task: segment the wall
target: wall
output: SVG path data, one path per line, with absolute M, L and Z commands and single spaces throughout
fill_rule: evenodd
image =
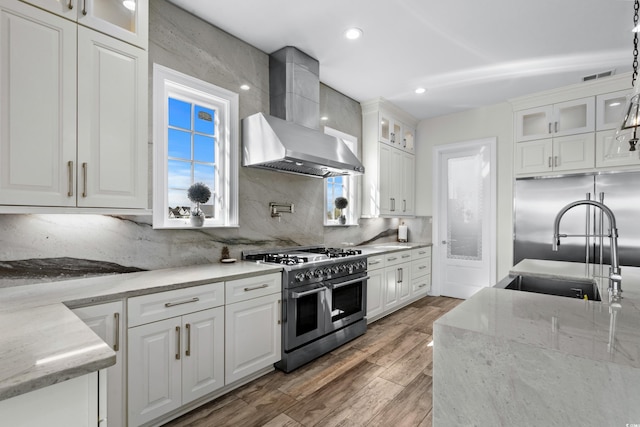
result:
M 513 131 L 512 108 L 507 102 L 495 105 L 425 120 L 419 123 L 417 130 L 416 156 L 417 168 L 416 182 L 420 183 L 417 196 L 416 211 L 418 215 L 432 216 L 434 211 L 432 196 L 433 177 L 432 172 L 434 146 L 490 137 L 497 138 L 497 272 L 498 279 L 505 276 L 512 265 L 513 252 L 512 241 L 512 220 L 513 180 L 512 176 L 513 162 Z
M 240 168 L 240 227 L 230 229 L 152 230 L 150 216 L 126 217 L 91 215 L 0 215 L 0 287 L 96 274 L 174 267 L 219 261 L 222 246 L 228 246 L 232 257 L 239 258 L 242 250 L 247 249 L 317 244 L 338 245 L 391 241 L 395 240 L 398 221 L 387 219 L 362 220 L 359 227 L 323 227 L 323 180 L 249 168 Z M 149 86 L 151 96 L 153 63 L 160 64 L 239 93 L 239 112 L 241 118 L 257 112 L 269 110 L 268 61 L 267 54 L 216 28 L 163 0 L 150 1 Z M 322 84 L 320 90 L 320 112 L 330 118 L 326 125 L 361 138 L 361 111 L 359 103 Z M 427 217 L 408 220 L 411 240 L 430 241 L 430 229 Z M 295 204 L 295 214 L 284 214 L 280 220 L 270 218 L 268 202 L 289 202 Z M 149 101 L 149 152 L 153 146 L 151 127 L 152 99 Z M 245 83 L 252 87 L 248 92 L 238 90 Z

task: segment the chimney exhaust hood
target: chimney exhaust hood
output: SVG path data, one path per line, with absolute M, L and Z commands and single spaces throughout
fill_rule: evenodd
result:
M 242 120 L 243 142 L 243 165 L 290 173 L 322 178 L 334 176 L 363 174 L 365 169 L 362 164 L 342 140 L 319 131 L 319 62 L 294 47 L 286 47 L 270 55 L 270 108 L 273 116 L 257 113 Z

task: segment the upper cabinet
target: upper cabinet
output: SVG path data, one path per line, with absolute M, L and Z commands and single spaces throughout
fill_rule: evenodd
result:
M 115 208 L 147 208 L 147 173 L 148 161 L 147 114 L 148 68 L 146 51 L 22 2 L 10 0 L 0 0 L 0 204 L 17 206 Z
M 624 109 L 627 101 L 627 97 L 632 91 L 626 90 L 596 96 L 596 130 L 600 131 L 612 129 L 616 129 L 620 125 L 625 113 Z
M 22 0 L 38 7 L 75 22 L 126 42 L 140 47 L 146 50 L 148 46 L 148 0 L 63 0 Z
M 533 108 L 515 112 L 516 142 L 525 141 L 583 133 L 595 131 L 595 100 L 593 96 L 560 103 Z
M 363 217 L 409 217 L 415 215 L 415 131 L 417 120 L 384 99 L 376 99 L 362 104 L 363 114 L 363 160 L 366 171 L 363 180 L 364 189 L 363 194 L 362 213 Z

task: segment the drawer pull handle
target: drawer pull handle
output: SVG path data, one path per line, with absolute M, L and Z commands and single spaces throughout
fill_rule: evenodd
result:
M 417 268 L 421 270 L 426 268 L 426 265 L 421 265 L 423 266 L 420 266 Z
M 412 255 L 409 254 L 405 254 L 407 255 L 402 255 L 402 258 L 408 258 Z
M 427 253 L 426 251 L 419 251 L 418 253 L 421 255 L 423 255 Z
M 87 7 L 87 2 L 88 1 L 84 0 L 82 12 L 83 15 L 87 15 L 87 10 L 86 5 Z
M 165 303 L 165 307 L 171 307 L 179 305 L 197 302 L 199 301 L 199 297 L 195 297 L 188 300 L 181 301 L 175 302 L 171 302 Z
M 397 258 L 397 257 L 391 257 L 386 260 L 391 261 L 398 259 Z
M 115 312 L 114 315 L 115 332 L 114 336 L 115 336 L 114 340 L 113 349 L 115 352 L 119 351 L 119 341 L 120 339 L 119 334 L 120 326 L 119 328 L 120 321 L 120 317 L 119 313 Z
M 177 341 L 177 350 L 175 354 L 175 358 L 176 360 L 180 360 L 180 355 L 181 341 L 180 326 L 176 326 L 175 331 L 176 329 Z
M 191 338 L 191 326 L 188 322 L 185 326 L 185 327 L 187 331 L 187 347 L 185 353 L 186 356 L 190 356 Z
M 426 286 L 426 283 L 419 285 L 418 288 L 422 288 Z
M 267 288 L 270 285 L 266 284 L 263 284 L 258 286 L 252 287 L 245 287 L 244 290 L 246 292 L 261 289 Z
M 68 3 L 68 9 L 71 10 L 73 9 L 73 4 L 72 0 L 70 0 Z
M 83 173 L 83 190 L 82 197 L 86 198 L 87 196 L 87 173 L 88 165 L 85 161 L 82 165 Z
M 74 161 L 68 161 L 68 197 L 72 197 L 74 195 L 73 190 L 73 165 Z
M 378 264 L 381 262 L 379 261 L 371 261 L 370 260 L 369 265 L 373 265 Z

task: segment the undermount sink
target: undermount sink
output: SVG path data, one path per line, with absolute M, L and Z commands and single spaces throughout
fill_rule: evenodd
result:
M 589 300 L 602 301 L 596 284 L 592 280 L 549 278 L 522 275 L 510 276 L 505 277 L 493 287 L 499 288 L 546 294 L 573 298 L 584 299 L 585 295 Z

